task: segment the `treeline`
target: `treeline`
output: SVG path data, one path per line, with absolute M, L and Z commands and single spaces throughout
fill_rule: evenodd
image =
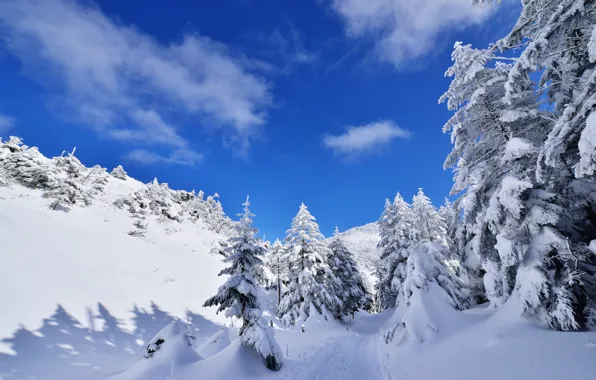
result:
M 0 186 L 8 186 L 14 183 L 42 191 L 43 197 L 48 199 L 48 208 L 57 211 L 68 211 L 75 206 L 85 207 L 102 198 L 110 180 L 125 181 L 131 179 L 120 164 L 110 172 L 98 165 L 87 169 L 73 153 L 63 153 L 60 157 L 47 158 L 35 147 L 27 147 L 20 138 L 14 136 L 4 142 L 0 138 Z M 170 189 L 167 183 L 160 183 L 155 179 L 150 183 L 141 186 L 137 190 L 119 197 L 112 203 L 119 208 L 128 211 L 133 218 L 133 229 L 128 233 L 135 236 L 144 236 L 148 222 L 147 217 L 151 215 L 159 221 L 187 222 L 200 224 L 206 229 L 220 233 L 228 233 L 233 227 L 233 222 L 224 212 L 217 194 L 205 197 L 203 192 L 176 190 Z

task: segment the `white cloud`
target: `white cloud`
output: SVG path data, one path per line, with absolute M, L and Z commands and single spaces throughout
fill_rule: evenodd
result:
M 164 145 L 175 151 L 182 151 L 193 154 L 178 128 L 168 121 L 175 113 L 221 130 L 226 139 L 236 141 L 236 153 L 244 154 L 266 119 L 266 108 L 272 103 L 267 81 L 251 73 L 240 57 L 235 57 L 226 46 L 201 35 L 186 35 L 178 42 L 164 45 L 131 26 L 120 25 L 106 16 L 97 8 L 66 0 L 20 0 L 0 2 L 0 34 L 9 50 L 23 62 L 28 72 L 58 94 L 61 102 L 67 105 L 67 113 L 113 138 Z
M 346 133 L 339 135 L 328 135 L 323 137 L 323 142 L 325 146 L 333 151 L 337 155 L 347 157 L 357 157 L 364 154 L 373 153 L 387 144 L 392 140 L 398 138 L 409 138 L 412 133 L 399 127 L 391 121 L 380 121 L 360 126 L 351 126 L 346 128 Z
M 138 149 L 132 151 L 126 155 L 125 159 L 136 162 L 141 164 L 148 165 L 157 163 L 174 164 L 193 166 L 203 161 L 203 155 L 188 151 L 180 150 L 173 151 L 170 155 L 166 156 L 150 151 L 143 149 Z
M 15 119 L 6 115 L 0 114 L 0 134 L 6 133 L 9 129 L 13 128 L 16 123 Z
M 332 9 L 339 14 L 345 24 L 347 35 L 353 38 L 371 38 L 375 46 L 375 51 L 379 58 L 393 64 L 397 67 L 401 67 L 407 62 L 425 55 L 434 49 L 441 48 L 444 41 L 439 40 L 442 34 L 452 29 L 464 27 L 479 23 L 485 19 L 492 12 L 490 7 L 480 7 L 472 6 L 471 0 L 332 0 Z

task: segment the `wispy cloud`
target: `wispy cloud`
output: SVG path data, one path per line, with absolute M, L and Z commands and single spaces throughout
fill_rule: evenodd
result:
M 173 151 L 170 155 L 164 156 L 153 151 L 149 151 L 144 149 L 137 149 L 128 153 L 125 158 L 127 160 L 136 162 L 140 164 L 147 165 L 159 163 L 185 165 L 190 166 L 194 166 L 202 162 L 204 155 L 184 150 Z
M 408 131 L 401 128 L 391 121 L 381 121 L 359 126 L 353 126 L 347 127 L 345 133 L 338 135 L 327 135 L 323 137 L 323 142 L 326 147 L 332 150 L 334 154 L 346 158 L 353 158 L 376 152 L 396 138 L 409 138 L 412 134 Z
M 14 127 L 16 123 L 16 120 L 12 117 L 2 114 L 0 114 L 0 135 L 6 132 Z
M 489 7 L 474 7 L 469 0 L 331 0 L 331 7 L 344 21 L 347 35 L 352 38 L 364 38 L 372 41 L 376 55 L 382 60 L 389 62 L 401 69 L 407 62 L 424 56 L 434 49 L 444 48 L 438 36 L 450 30 L 477 24 L 485 20 L 493 9 Z
M 253 61 L 255 68 L 271 72 L 276 72 L 286 74 L 290 73 L 299 66 L 313 64 L 318 60 L 318 54 L 315 52 L 306 48 L 304 34 L 287 18 L 283 24 L 286 27 L 281 27 L 269 32 L 261 32 L 250 36 L 250 43 L 256 46 L 256 51 L 259 56 L 263 57 L 266 61 Z
M 66 112 L 78 121 L 92 126 L 100 132 L 119 140 L 157 144 L 169 147 L 174 152 L 183 152 L 187 156 L 198 155 L 180 133 L 180 128 L 170 121 L 173 114 L 182 114 L 200 124 L 219 130 L 227 141 L 233 141 L 232 146 L 236 154 L 245 154 L 266 120 L 266 109 L 272 103 L 268 81 L 253 73 L 242 57 L 236 56 L 224 45 L 199 34 L 186 35 L 179 41 L 165 46 L 132 26 L 121 25 L 106 16 L 98 8 L 67 0 L 20 0 L 0 2 L 0 35 L 11 53 L 23 62 L 29 74 L 46 85 L 49 90 L 67 106 Z

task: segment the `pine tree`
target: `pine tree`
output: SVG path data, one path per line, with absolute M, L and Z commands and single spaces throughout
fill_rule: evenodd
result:
M 271 247 L 268 256 L 268 265 L 271 271 L 274 276 L 275 285 L 277 290 L 278 296 L 278 307 L 281 301 L 282 289 L 283 282 L 287 279 L 287 264 L 284 260 L 285 253 L 284 248 L 281 242 L 277 239 Z
M 449 99 L 448 107 L 456 112 L 445 129 L 451 129 L 455 146 L 445 166 L 457 166 L 454 193 L 466 190 L 465 196 L 458 204 L 464 212 L 463 221 L 457 229 L 457 249 L 478 253 L 487 272 L 484 278 L 488 298 L 498 306 L 517 288 L 524 314 L 545 321 L 554 329 L 574 329 L 587 325 L 594 310 L 590 297 L 596 294 L 596 256 L 583 249 L 596 235 L 596 200 L 588 195 L 596 189 L 595 177 L 594 130 L 590 117 L 594 110 L 596 82 L 592 38 L 596 18 L 595 3 L 581 0 L 548 1 L 538 0 L 524 2 L 521 16 L 509 35 L 486 50 L 476 50 L 457 44 L 453 55 L 455 64 L 446 74 L 454 77 L 449 90 L 441 100 Z M 492 63 L 497 60 L 496 50 L 522 50 L 512 64 Z M 532 75 L 541 76 L 538 82 L 532 81 Z
M 407 259 L 407 249 L 411 246 L 413 239 L 412 231 L 414 227 L 413 223 L 414 221 L 412 211 L 409 204 L 402 198 L 401 194 L 397 193 L 393 203 L 386 201 L 385 210 L 381 217 L 380 224 L 380 230 L 381 238 L 379 245 L 382 270 L 379 287 L 381 291 L 381 306 L 384 309 L 396 306 L 397 297 L 405 276 L 405 263 Z
M 429 199 L 420 188 L 418 192 L 413 198 L 412 205 L 412 213 L 413 219 L 411 240 L 419 244 L 427 242 L 436 242 L 448 248 L 447 226 L 445 222 L 431 202 L 430 197 Z
M 218 275 L 229 275 L 228 279 L 219 289 L 216 295 L 210 298 L 205 302 L 204 306 L 218 306 L 218 312 L 225 311 L 226 317 L 234 317 L 242 319 L 243 323 L 239 332 L 240 338 L 243 344 L 256 350 L 265 358 L 267 368 L 278 371 L 281 367 L 282 351 L 275 340 L 273 329 L 264 322 L 258 299 L 258 284 L 252 273 L 254 268 L 263 264 L 261 259 L 264 254 L 265 250 L 256 237 L 256 229 L 252 227 L 252 215 L 249 209 L 250 204 L 248 197 L 244 205 L 244 213 L 238 215 L 242 218 L 236 226 L 235 236 L 229 239 L 229 244 L 225 249 L 224 262 L 231 264 Z
M 339 232 L 336 226 L 332 240 L 329 246 L 332 255 L 330 260 L 332 272 L 338 280 L 338 289 L 336 292 L 342 303 L 342 307 L 339 311 L 338 319 L 344 316 L 352 315 L 361 308 L 362 308 L 367 300 L 367 295 L 356 263 L 351 252 L 347 249 Z
M 459 218 L 456 213 L 453 205 L 448 198 L 445 198 L 444 204 L 440 207 L 438 211 L 439 215 L 442 219 L 445 224 L 446 232 L 446 239 L 449 247 L 452 247 L 453 243 L 453 239 L 459 220 Z M 459 260 L 459 257 L 452 257 L 455 259 Z
M 396 211 L 389 199 L 386 199 L 384 209 L 379 220 L 379 229 L 380 239 L 377 248 L 379 251 L 379 260 L 377 266 L 377 271 L 378 281 L 376 285 L 377 296 L 380 308 L 385 309 L 395 306 L 396 295 L 393 291 L 391 285 L 393 277 L 394 264 L 395 260 L 394 253 L 397 249 L 395 235 Z
M 288 280 L 288 286 L 277 309 L 278 317 L 287 325 L 292 325 L 301 320 L 306 320 L 310 315 L 313 309 L 327 318 L 326 314 L 336 315 L 336 311 L 342 307 L 340 300 L 334 292 L 337 287 L 337 280 L 333 274 L 329 265 L 330 250 L 322 243 L 323 237 L 315 220 L 305 205 L 301 204 L 299 211 L 292 221 L 291 227 L 287 232 L 285 240 L 287 249 L 286 257 L 289 267 Z

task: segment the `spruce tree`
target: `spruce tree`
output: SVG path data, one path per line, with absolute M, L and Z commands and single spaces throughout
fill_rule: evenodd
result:
M 334 235 L 329 245 L 331 252 L 331 261 L 332 271 L 338 280 L 338 289 L 336 293 L 342 302 L 342 306 L 339 310 L 338 318 L 350 315 L 353 317 L 354 313 L 364 306 L 367 299 L 367 295 L 356 263 L 351 252 L 347 249 L 339 232 L 338 227 L 335 227 Z
M 461 251 L 475 253 L 481 258 L 487 295 L 494 305 L 502 304 L 516 288 L 525 315 L 545 321 L 554 329 L 567 330 L 588 325 L 596 307 L 591 299 L 596 295 L 596 256 L 584 248 L 596 235 L 596 199 L 588 195 L 595 191 L 594 127 L 591 121 L 596 83 L 592 33 L 596 17 L 595 3 L 578 0 L 553 1 L 539 0 L 523 2 L 522 15 L 509 34 L 486 50 L 477 50 L 457 44 L 453 55 L 455 64 L 447 73 L 454 78 L 442 100 L 449 99 L 448 107 L 456 112 L 445 129 L 451 129 L 455 146 L 445 166 L 457 166 L 454 194 L 466 190 L 464 197 L 456 203 L 463 212 L 463 220 L 456 230 L 457 248 Z M 498 63 L 497 51 L 516 51 L 511 64 Z M 475 3 L 486 3 L 490 0 L 479 0 Z
M 412 205 L 412 214 L 413 218 L 412 225 L 412 235 L 410 239 L 419 244 L 427 242 L 436 242 L 446 247 L 448 246 L 447 226 L 444 220 L 439 214 L 437 210 L 432 204 L 430 199 L 424 193 L 420 188 L 418 192 L 413 198 Z
M 244 205 L 244 212 L 238 215 L 242 218 L 235 226 L 235 235 L 229 239 L 229 244 L 225 247 L 224 262 L 229 263 L 230 266 L 222 270 L 219 275 L 229 275 L 228 279 L 219 289 L 216 295 L 205 301 L 204 306 L 218 306 L 217 312 L 225 311 L 226 317 L 235 317 L 243 320 L 239 333 L 242 344 L 257 350 L 265 359 L 267 368 L 274 370 L 280 370 L 283 354 L 274 337 L 273 329 L 264 322 L 258 299 L 258 282 L 253 276 L 254 268 L 263 265 L 262 260 L 265 250 L 256 237 L 256 229 L 252 227 L 252 215 L 249 209 L 250 204 L 248 196 Z
M 268 265 L 274 277 L 275 285 L 277 291 L 278 297 L 278 306 L 281 301 L 282 290 L 283 284 L 287 276 L 287 264 L 284 260 L 285 253 L 284 251 L 284 247 L 280 241 L 277 238 L 276 240 L 269 250 L 268 259 Z
M 384 269 L 380 281 L 381 297 L 381 305 L 384 309 L 396 306 L 397 298 L 405 277 L 405 263 L 407 259 L 408 249 L 412 245 L 414 222 L 412 211 L 409 204 L 404 200 L 400 193 L 397 193 L 392 204 L 386 200 L 386 206 L 380 222 L 381 239 L 379 245 L 381 257 L 381 264 Z
M 341 301 L 334 292 L 338 287 L 338 282 L 330 268 L 329 263 L 330 252 L 323 242 L 323 236 L 315 219 L 310 213 L 306 206 L 302 203 L 298 212 L 292 221 L 291 227 L 287 232 L 285 240 L 287 249 L 286 258 L 289 268 L 288 278 L 289 276 L 288 286 L 277 309 L 278 316 L 286 325 L 293 325 L 298 321 L 306 320 L 313 310 L 321 314 L 326 318 L 329 312 L 333 317 L 342 306 Z
M 386 309 L 395 305 L 396 296 L 392 289 L 391 285 L 393 274 L 395 258 L 394 253 L 397 249 L 396 248 L 395 230 L 396 216 L 395 208 L 388 198 L 386 199 L 384 209 L 379 220 L 379 229 L 380 239 L 377 245 L 379 253 L 379 260 L 377 266 L 378 281 L 376 287 L 378 302 L 381 309 Z

